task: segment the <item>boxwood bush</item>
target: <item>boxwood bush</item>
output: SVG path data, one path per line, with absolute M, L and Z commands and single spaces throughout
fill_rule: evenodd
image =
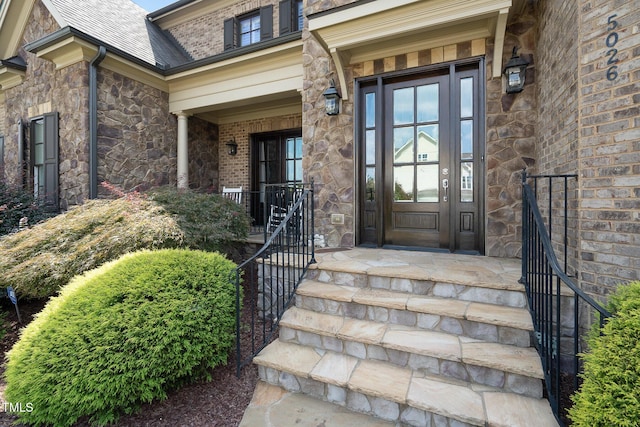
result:
M 236 264 L 217 253 L 179 249 L 167 249 L 156 251 L 142 251 L 126 255 L 75 278 L 62 289 L 59 296 L 51 298 L 41 313 L 23 331 L 20 339 L 8 354 L 5 375 L 6 380 L 5 401 L 29 403 L 33 411 L 19 413 L 19 421 L 33 425 L 68 426 L 81 419 L 100 425 L 114 422 L 121 413 L 133 413 L 145 402 L 166 398 L 166 391 L 194 379 L 206 376 L 209 369 L 226 362 L 234 337 L 235 287 L 228 279 Z
M 154 190 L 150 195 L 135 193 L 123 194 L 115 200 L 93 200 L 26 230 L 0 238 L 0 287 L 13 286 L 20 298 L 44 298 L 55 294 L 74 276 L 97 267 L 105 262 L 113 260 L 126 253 L 142 249 L 155 249 L 180 247 L 224 252 L 232 247 L 232 242 L 242 240 L 248 234 L 249 220 L 242 207 L 216 194 L 205 194 L 166 188 Z
M 583 382 L 579 390 L 572 398 L 574 404 L 568 414 L 575 427 L 596 427 L 637 426 L 640 418 L 640 282 L 633 282 L 628 285 L 622 286 L 609 298 L 607 309 L 614 315 L 606 323 L 601 335 L 597 333 L 595 325 L 588 339 L 588 351 L 583 356 L 584 363 Z

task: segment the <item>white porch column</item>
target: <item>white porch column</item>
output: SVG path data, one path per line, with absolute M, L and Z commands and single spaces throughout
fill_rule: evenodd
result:
M 188 115 L 181 111 L 176 113 L 178 121 L 177 138 L 177 187 L 181 189 L 189 188 L 188 171 Z

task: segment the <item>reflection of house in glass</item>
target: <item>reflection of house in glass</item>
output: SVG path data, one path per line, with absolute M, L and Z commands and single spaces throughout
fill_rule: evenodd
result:
M 411 131 L 408 139 L 397 138 L 403 134 L 407 134 L 405 130 L 409 129 L 413 132 L 413 128 L 406 128 L 396 129 L 394 145 L 396 149 L 394 155 L 395 201 L 438 202 L 439 149 L 437 125 L 418 127 L 418 148 L 414 158 L 414 140 Z

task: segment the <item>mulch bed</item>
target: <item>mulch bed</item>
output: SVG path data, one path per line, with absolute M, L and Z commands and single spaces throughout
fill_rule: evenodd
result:
M 139 413 L 127 416 L 122 416 L 115 426 L 125 427 L 149 427 L 153 426 L 192 427 L 236 427 L 240 422 L 244 412 L 250 401 L 257 382 L 257 369 L 254 365 L 244 367 L 240 379 L 236 375 L 235 356 L 231 355 L 227 365 L 215 368 L 211 373 L 213 378 L 211 382 L 199 381 L 169 393 L 166 400 L 143 405 Z M 5 322 L 8 332 L 0 341 L 0 349 L 4 355 L 19 338 L 19 330 L 31 320 L 34 314 L 38 312 L 44 307 L 45 301 L 39 300 L 18 303 L 23 324 L 18 323 L 15 308 L 4 298 L 2 304 L 2 310 L 8 313 Z M 0 426 L 10 426 L 17 418 L 4 412 L 0 405 Z M 75 423 L 75 427 L 83 427 L 91 425 L 85 421 Z M 0 390 L 4 388 L 4 380 L 0 378 Z M 4 362 L 0 367 L 0 374 L 4 373 Z

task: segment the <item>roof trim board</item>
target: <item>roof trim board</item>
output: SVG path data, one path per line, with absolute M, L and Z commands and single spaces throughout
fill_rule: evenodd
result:
M 498 40 L 503 40 L 506 29 L 506 17 L 512 4 L 512 0 L 399 0 L 392 2 L 365 2 L 325 13 L 309 16 L 309 29 L 316 37 L 335 61 L 344 99 L 348 99 L 346 80 L 344 67 L 350 64 L 367 60 L 378 59 L 405 51 L 410 44 L 414 50 L 434 47 L 436 40 L 447 45 L 460 41 L 493 36 Z M 495 58 L 502 58 L 502 44 L 496 43 Z M 501 69 L 501 59 L 493 71 L 494 77 L 498 77 L 501 73 L 496 74 L 496 69 Z

